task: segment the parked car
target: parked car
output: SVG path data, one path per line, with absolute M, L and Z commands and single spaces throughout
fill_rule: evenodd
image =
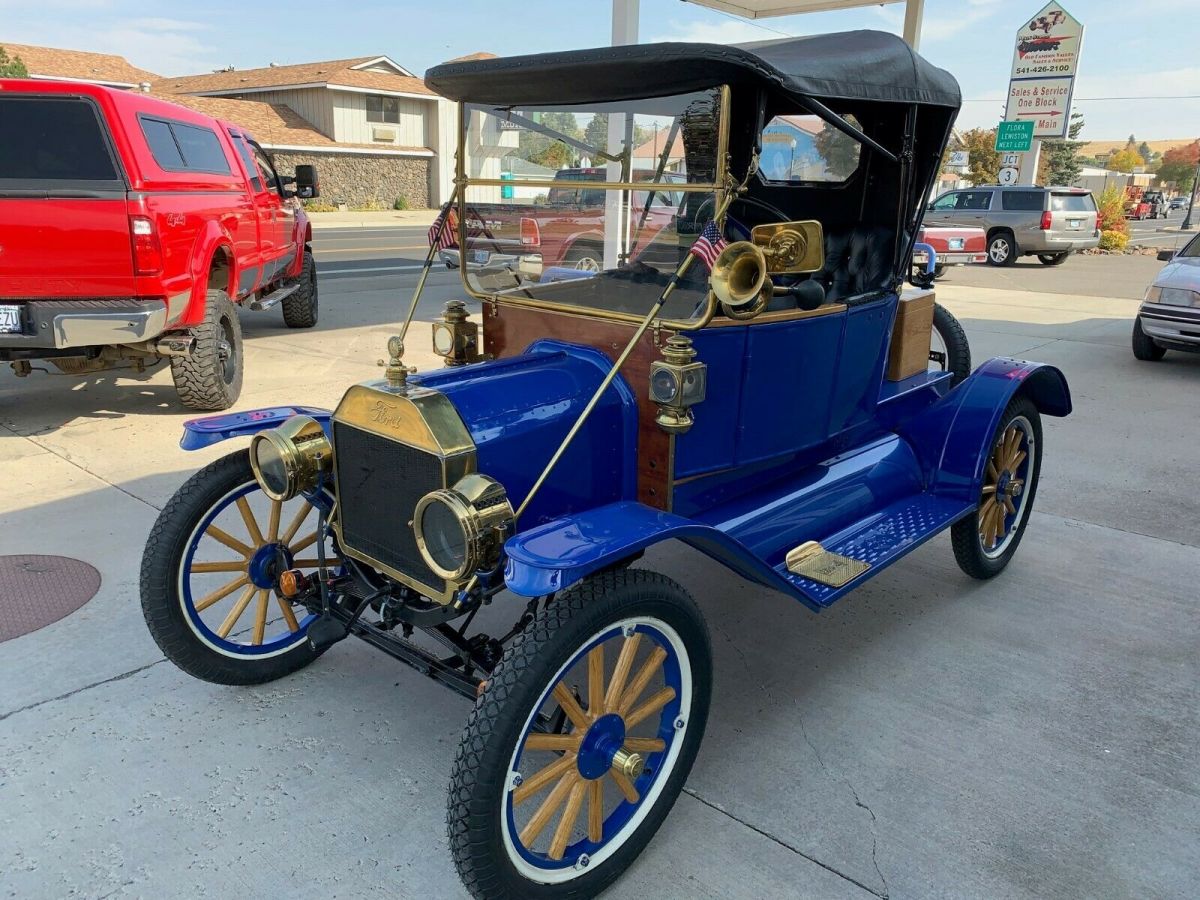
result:
M 994 266 L 1012 265 L 1020 255 L 1036 255 L 1041 263 L 1052 266 L 1062 264 L 1071 252 L 1099 246 L 1096 205 L 1090 192 L 1078 188 L 1025 186 L 980 186 L 945 193 L 929 204 L 925 217 L 925 224 L 975 226 L 986 231 L 988 262 Z
M 1145 190 L 1142 195 L 1142 200 L 1150 205 L 1149 218 L 1166 218 L 1168 213 L 1168 205 L 1165 196 L 1161 190 Z
M 1190 196 L 1182 195 L 1180 196 L 1172 197 L 1169 202 L 1169 210 L 1172 211 L 1180 209 L 1184 209 L 1188 207 L 1190 200 Z
M 243 378 L 243 349 L 237 306 L 263 310 L 280 303 L 288 327 L 312 327 L 318 315 L 317 274 L 311 251 L 311 226 L 295 198 L 317 196 L 317 175 L 311 166 L 298 166 L 294 177 L 281 178 L 268 155 L 244 128 L 135 91 L 123 91 L 79 83 L 0 79 L 0 360 L 9 361 L 18 376 L 29 375 L 32 361 L 45 360 L 68 374 L 86 374 L 113 368 L 142 369 L 168 359 L 178 395 L 186 406 L 202 410 L 226 409 L 238 398 Z
M 918 232 L 916 243 L 932 246 L 935 252 L 935 266 L 933 274 L 934 280 L 942 278 L 949 267 L 987 262 L 986 235 L 982 228 L 923 225 Z M 925 252 L 918 250 L 913 253 L 913 269 L 923 271 L 928 261 Z
M 742 45 L 647 44 L 448 63 L 428 70 L 426 85 L 460 106 L 460 154 L 497 136 L 516 110 L 542 110 L 537 134 L 596 115 L 651 114 L 679 133 L 688 170 L 675 231 L 690 240 L 670 263 L 640 257 L 562 281 L 533 280 L 505 268 L 460 266 L 464 290 L 481 301 L 482 323 L 470 322 L 460 301 L 433 328 L 433 345 L 448 366 L 420 374 L 404 365 L 404 332 L 389 339 L 385 377 L 349 387 L 334 412 L 291 407 L 186 422 L 185 447 L 249 437 L 251 441 L 196 473 L 163 509 L 147 542 L 141 574 L 142 610 L 160 649 L 186 673 L 221 684 L 259 685 L 297 671 L 352 634 L 473 702 L 451 767 L 446 843 L 465 886 L 475 898 L 593 898 L 613 883 L 651 840 L 682 790 L 703 739 L 714 677 L 708 625 L 688 591 L 665 575 L 634 565 L 652 545 L 677 538 L 786 601 L 820 612 L 946 529 L 961 569 L 975 579 L 995 578 L 1011 563 L 1030 520 L 1045 451 L 1040 416 L 1070 414 L 1070 392 L 1060 370 L 1034 362 L 991 358 L 963 379 L 929 364 L 933 293 L 902 290 L 925 197 L 961 102 L 957 82 L 891 33 L 858 31 Z M 774 181 L 758 176 L 756 150 L 769 117 L 808 114 L 843 136 L 834 162 L 809 158 Z M 391 796 L 397 762 L 347 746 L 342 763 L 363 769 L 362 790 Z M 606 251 L 627 243 L 634 181 L 609 182 Z M 508 182 L 466 175 L 452 198 L 464 227 L 472 204 Z M 737 765 L 755 765 L 755 737 L 747 737 Z M 721 838 L 699 833 L 673 836 L 691 847 Z M 538 188 L 538 181 L 513 179 L 513 189 Z M 711 597 L 711 617 L 731 598 Z
M 1161 250 L 1157 259 L 1167 262 L 1146 292 L 1133 326 L 1132 345 L 1134 356 L 1140 360 L 1156 361 L 1162 359 L 1168 349 L 1200 353 L 1200 236 L 1192 238 L 1180 251 Z

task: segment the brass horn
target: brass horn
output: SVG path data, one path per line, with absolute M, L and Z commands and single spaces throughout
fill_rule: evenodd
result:
M 750 318 L 762 311 L 773 294 L 773 288 L 769 278 L 767 261 L 763 250 L 750 241 L 738 241 L 729 244 L 719 255 L 712 268 L 710 279 L 711 288 L 729 318 Z

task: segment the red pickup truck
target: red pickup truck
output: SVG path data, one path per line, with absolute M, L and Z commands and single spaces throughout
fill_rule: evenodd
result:
M 298 166 L 294 177 L 280 178 L 269 157 L 244 128 L 147 95 L 77 83 L 0 79 L 0 360 L 9 361 L 18 376 L 29 375 L 32 361 L 45 360 L 67 374 L 86 374 L 112 368 L 142 369 L 169 359 L 177 392 L 185 406 L 203 410 L 225 409 L 235 402 L 242 386 L 242 338 L 236 305 L 263 310 L 280 303 L 288 327 L 311 327 L 317 322 L 317 279 L 311 248 L 311 226 L 295 198 L 318 195 L 317 175 L 311 166 Z

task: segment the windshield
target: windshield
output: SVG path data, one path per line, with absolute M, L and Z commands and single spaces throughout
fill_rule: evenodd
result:
M 523 302 L 548 302 L 641 318 L 651 307 L 717 208 L 717 186 L 725 178 L 720 158 L 723 89 L 717 88 L 676 96 L 591 105 L 514 109 L 464 104 L 463 112 L 466 186 L 460 200 L 463 246 L 451 249 L 462 268 L 466 287 L 474 294 Z M 707 307 L 707 274 L 703 266 L 694 266 L 662 312 L 665 319 L 687 320 L 702 315 Z

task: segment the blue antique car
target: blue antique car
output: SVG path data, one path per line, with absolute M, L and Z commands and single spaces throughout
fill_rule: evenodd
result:
M 430 251 L 402 332 L 391 340 L 385 377 L 350 387 L 333 412 L 296 406 L 217 416 L 187 423 L 185 448 L 248 435 L 250 442 L 192 476 L 164 509 L 146 545 L 140 592 L 148 626 L 166 655 L 190 675 L 227 685 L 270 682 L 304 666 L 351 634 L 474 700 L 452 769 L 448 809 L 449 846 L 464 884 L 477 898 L 591 897 L 614 881 L 653 836 L 680 792 L 704 734 L 713 679 L 709 635 L 698 606 L 680 584 L 635 564 L 650 545 L 677 538 L 756 583 L 819 613 L 946 528 L 960 567 L 973 578 L 993 578 L 1010 562 L 1029 523 L 1042 459 L 1041 414 L 1067 416 L 1072 406 L 1064 376 L 1052 366 L 992 358 L 972 371 L 963 331 L 926 288 L 904 286 L 917 229 L 961 98 L 955 81 L 889 33 L 853 32 L 737 46 L 654 44 L 444 64 L 427 73 L 429 87 L 460 103 L 456 191 L 430 230 Z M 457 300 L 431 330 L 444 369 L 419 373 L 403 364 L 403 345 L 429 264 L 453 247 L 466 294 L 480 302 L 481 323 Z M 579 184 L 563 187 L 538 173 L 568 167 Z M 502 634 L 479 629 L 475 615 L 489 603 L 484 620 L 512 625 Z

